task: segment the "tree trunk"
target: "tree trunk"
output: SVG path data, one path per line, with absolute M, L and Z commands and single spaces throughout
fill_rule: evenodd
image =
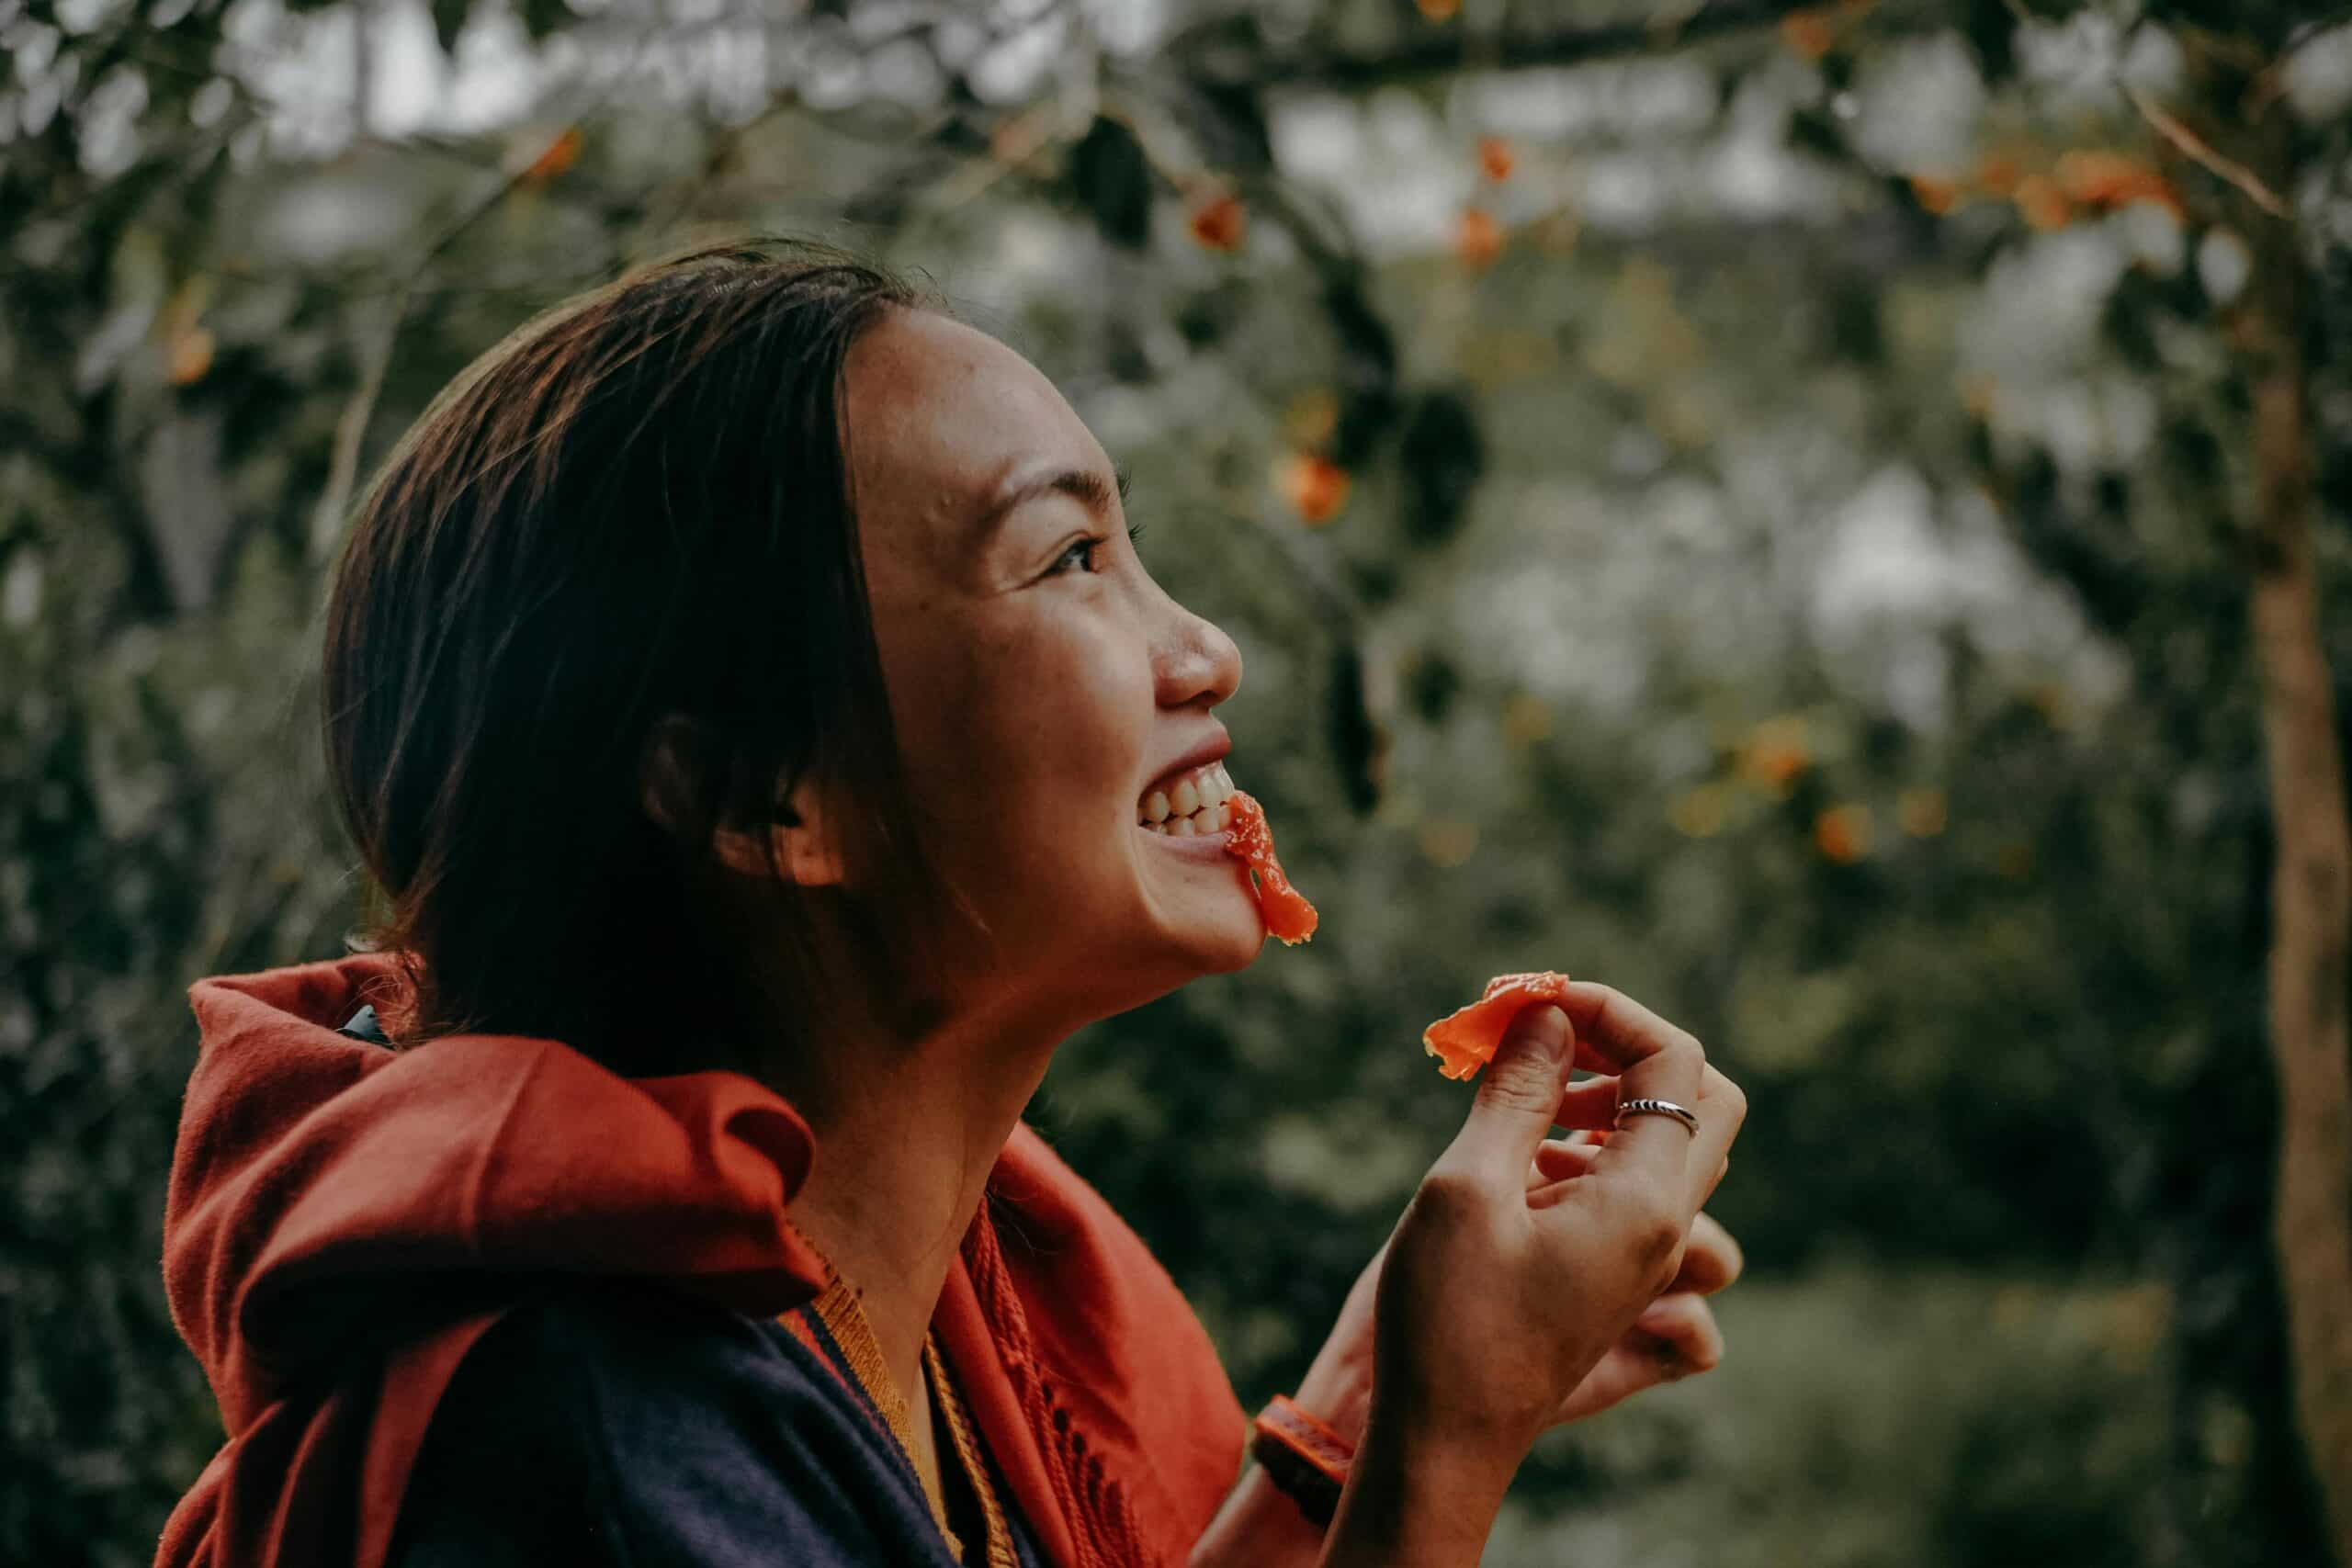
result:
M 2281 1102 L 2273 1233 L 2286 1306 L 2296 1426 L 2324 1507 L 2325 1533 L 2339 1568 L 2352 1568 L 2352 1033 L 2346 1030 L 2352 976 L 2352 844 L 2332 685 L 2319 631 L 2312 450 L 2304 352 L 2302 263 L 2292 223 L 2256 215 L 2245 340 L 2251 350 L 2254 473 L 2251 623 L 2275 827 L 2267 1019 Z M 2275 191 L 2294 189 L 2284 126 L 2272 127 L 2261 172 Z

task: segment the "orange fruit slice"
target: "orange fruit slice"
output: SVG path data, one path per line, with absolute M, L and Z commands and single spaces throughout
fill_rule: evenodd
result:
M 1247 863 L 1267 932 L 1292 946 L 1308 940 L 1319 922 L 1314 907 L 1290 885 L 1275 855 L 1271 832 L 1261 806 L 1250 795 L 1236 790 L 1225 802 L 1229 811 L 1227 852 Z
M 1427 1053 L 1440 1058 L 1442 1075 L 1455 1079 L 1471 1078 L 1485 1063 L 1490 1061 L 1512 1021 L 1528 1006 L 1562 1001 L 1570 976 L 1554 971 L 1499 976 L 1489 981 L 1480 999 L 1428 1026 L 1422 1037 Z

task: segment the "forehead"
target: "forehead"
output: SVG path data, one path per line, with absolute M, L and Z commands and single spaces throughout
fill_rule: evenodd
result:
M 1044 463 L 1108 471 L 1109 464 L 1090 431 L 1047 378 L 1018 354 L 984 333 L 929 311 L 895 310 L 859 335 L 845 366 L 842 408 L 861 525 L 935 543 L 951 543 L 1010 476 Z

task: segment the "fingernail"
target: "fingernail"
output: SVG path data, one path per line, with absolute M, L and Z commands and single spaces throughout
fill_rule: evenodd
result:
M 1568 1037 L 1568 1019 L 1558 1006 L 1546 1004 L 1522 1018 L 1518 1024 L 1520 1032 L 1532 1042 L 1543 1046 L 1548 1055 L 1556 1057 L 1563 1052 Z

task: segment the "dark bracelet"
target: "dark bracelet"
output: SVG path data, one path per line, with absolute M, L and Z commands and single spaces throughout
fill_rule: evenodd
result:
M 1329 1525 L 1354 1455 L 1353 1446 L 1333 1429 L 1300 1408 L 1285 1395 L 1277 1395 L 1255 1419 L 1251 1452 L 1274 1484 L 1293 1499 L 1306 1517 L 1319 1526 Z

